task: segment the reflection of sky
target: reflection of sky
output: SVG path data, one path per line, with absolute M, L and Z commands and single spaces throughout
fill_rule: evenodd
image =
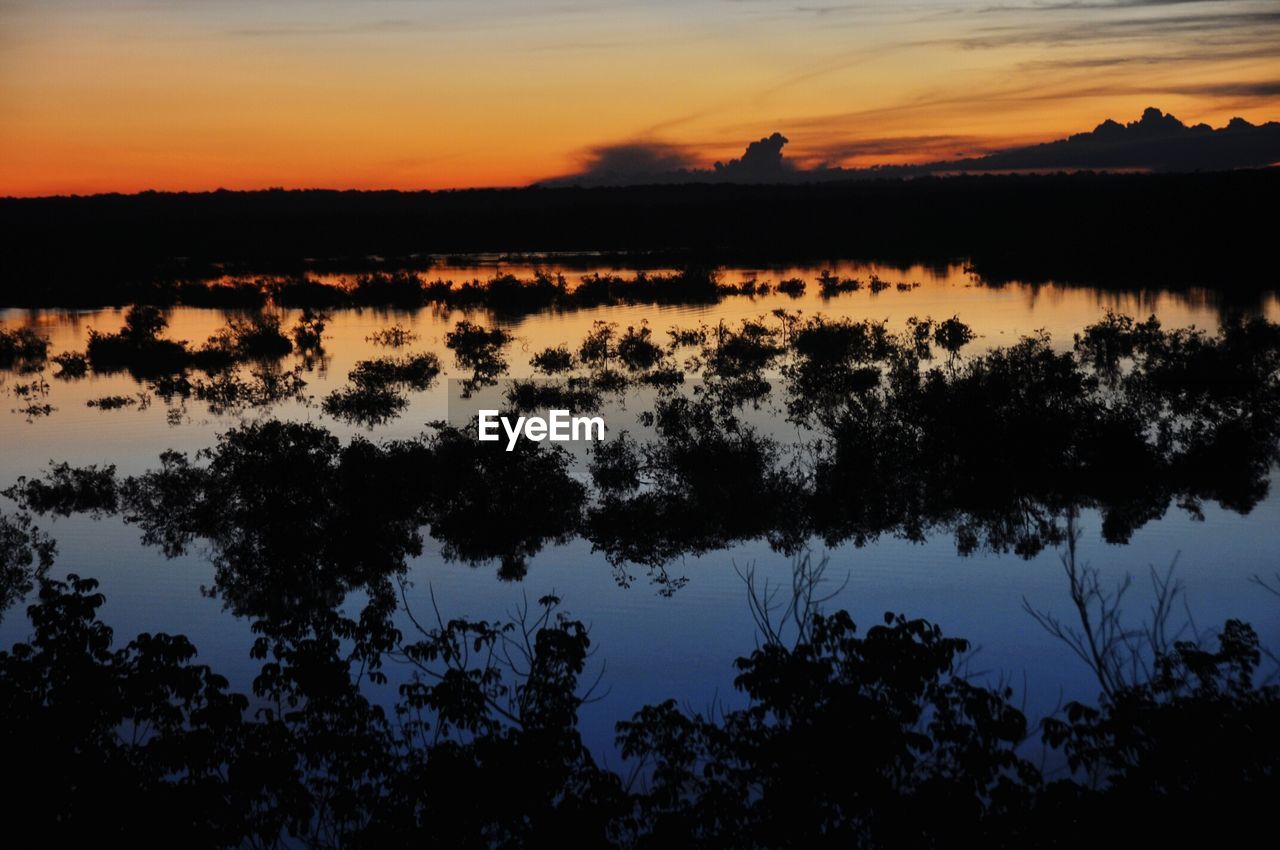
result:
M 525 602 L 553 592 L 563 599 L 564 609 L 590 624 L 594 655 L 588 669 L 592 677 L 604 667 L 605 699 L 583 708 L 581 727 L 588 746 L 615 764 L 614 723 L 646 705 L 672 698 L 704 713 L 713 702 L 741 706 L 742 696 L 733 690 L 733 659 L 754 649 L 754 634 L 743 583 L 733 568 L 755 565 L 760 579 L 788 586 L 790 562 L 759 541 L 679 561 L 671 571 L 691 580 L 670 598 L 660 597 L 642 575 L 631 588 L 620 588 L 604 558 L 581 540 L 547 548 L 531 559 L 523 582 L 498 582 L 493 566 L 475 568 L 442 559 L 439 543 L 426 537 L 423 555 L 410 561 L 408 602 L 419 617 L 430 610 L 432 591 L 443 615 L 499 619 Z M 863 634 L 889 610 L 937 622 L 947 635 L 971 639 L 977 650 L 970 667 L 986 680 L 1006 679 L 1033 720 L 1068 699 L 1094 700 L 1099 689 L 1082 662 L 1037 626 L 1021 607 L 1024 599 L 1065 619 L 1073 616 L 1057 551 L 1048 550 L 1028 561 L 1012 555 L 956 556 L 954 542 L 944 536 L 919 544 L 887 537 L 860 549 L 846 544 L 831 551 L 814 542 L 814 556 L 830 555 L 829 588 L 849 581 L 827 610 L 849 609 Z M 1130 572 L 1135 579 L 1124 612 L 1136 622 L 1152 603 L 1147 565 L 1164 570 L 1175 559 L 1197 627 L 1207 632 L 1231 616 L 1252 623 L 1266 647 L 1280 646 L 1280 619 L 1275 616 L 1277 601 L 1249 582 L 1252 575 L 1272 576 L 1280 559 L 1280 499 L 1270 498 L 1246 517 L 1209 505 L 1203 524 L 1178 511 L 1139 530 L 1126 547 L 1102 544 L 1097 514 L 1083 515 L 1081 556 L 1098 568 L 1110 586 Z M 98 578 L 108 599 L 102 614 L 120 642 L 142 631 L 188 634 L 199 650 L 198 661 L 229 677 L 232 687 L 248 694 L 261 663 L 250 658 L 250 626 L 199 592 L 212 581 L 212 567 L 197 550 L 170 562 L 157 549 L 140 546 L 138 529 L 115 518 L 99 521 L 76 517 L 41 524 L 59 543 L 58 578 L 69 572 Z M 18 606 L 0 620 L 0 647 L 29 638 L 31 627 Z M 396 684 L 410 673 L 403 665 L 388 663 L 390 685 L 370 695 L 393 704 Z M 400 611 L 396 625 L 411 636 L 413 626 Z M 1034 741 L 1028 752 L 1038 760 L 1040 750 Z M 361 600 L 352 599 L 348 608 L 357 613 Z
M 495 564 L 472 567 L 442 559 L 439 543 L 427 538 L 424 553 L 410 564 L 409 601 L 421 615 L 433 590 L 444 614 L 498 619 L 523 601 L 555 591 L 568 611 L 590 623 L 609 696 L 583 711 L 583 732 L 593 750 L 610 752 L 614 722 L 647 704 L 673 696 L 701 710 L 717 699 L 737 705 L 731 661 L 753 647 L 753 633 L 743 585 L 732 567 L 754 565 L 774 583 L 787 582 L 788 561 L 758 541 L 670 564 L 669 571 L 690 581 L 671 598 L 661 598 L 638 567 L 633 587 L 621 589 L 604 557 L 581 540 L 547 548 L 532 559 L 524 582 L 498 582 Z M 849 583 L 830 607 L 847 607 L 863 629 L 877 623 L 885 610 L 926 617 L 981 646 L 972 668 L 1009 679 L 1034 718 L 1065 698 L 1091 698 L 1097 689 L 1081 663 L 1039 629 L 1021 607 L 1023 599 L 1064 616 L 1071 614 L 1057 552 L 1047 551 L 1027 562 L 1013 555 L 957 557 L 954 543 L 945 532 L 919 544 L 887 537 L 861 549 L 846 545 L 831 551 L 830 577 Z M 921 283 L 918 289 L 855 292 L 823 302 L 811 286 L 805 297 L 731 298 L 714 307 L 626 307 L 535 315 L 508 326 L 517 339 L 507 351 L 513 375 L 529 375 L 528 356 L 541 347 L 580 340 L 599 317 L 625 325 L 647 319 L 659 337 L 668 327 L 760 316 L 776 307 L 887 320 L 895 330 L 908 315 L 959 316 L 982 334 L 975 346 L 1001 345 L 1043 326 L 1060 346 L 1109 308 L 1139 315 L 1155 310 L 1166 326 L 1215 326 L 1215 313 L 1202 303 L 1169 295 L 1109 295 L 1081 288 L 976 287 L 958 266 L 935 275 L 919 267 L 905 271 L 844 265 L 838 273 Z M 1176 557 L 1199 628 L 1207 629 L 1232 615 L 1254 623 L 1267 646 L 1280 643 L 1276 601 L 1248 582 L 1253 574 L 1271 575 L 1280 559 L 1280 500 L 1273 496 L 1243 516 L 1209 503 L 1202 523 L 1173 507 L 1165 518 L 1141 527 L 1126 547 L 1103 544 L 1097 514 L 1084 514 L 1081 552 L 1111 583 L 1130 571 L 1136 579 L 1126 611 L 1140 617 L 1149 603 L 1147 565 L 1164 568 Z M 175 562 L 139 544 L 139 529 L 115 519 L 74 518 L 38 521 L 58 542 L 57 577 L 72 572 L 99 578 L 108 600 L 103 615 L 121 641 L 143 630 L 187 633 L 200 649 L 199 660 L 228 675 L 236 689 L 247 690 L 258 668 L 247 652 L 252 640 L 248 627 L 198 591 L 212 582 L 211 568 L 199 545 Z M 181 426 L 169 426 L 158 398 L 148 410 L 99 411 L 85 407 L 86 399 L 140 389 L 126 376 L 93 377 L 70 383 L 51 380 L 52 415 L 28 424 L 7 391 L 19 378 L 5 374 L 0 405 L 0 489 L 20 475 L 37 475 L 50 459 L 78 464 L 115 463 L 123 475 L 156 467 L 160 452 L 172 448 L 194 454 L 238 421 L 235 417 L 211 417 L 193 402 Z M 407 349 L 440 351 L 449 378 L 458 373 L 441 337 L 462 314 L 340 311 L 328 325 L 328 374 L 308 376 L 308 391 L 319 397 L 342 383 L 356 360 L 384 353 L 365 340 L 372 332 L 398 323 L 420 335 Z M 333 422 L 317 408 L 283 404 L 274 415 L 321 423 L 345 440 L 358 433 L 377 440 L 415 436 L 426 421 L 446 417 L 443 385 L 415 395 L 401 418 L 370 433 Z M 115 330 L 123 319 L 116 309 L 75 314 L 0 310 L 0 328 L 34 325 L 51 338 L 51 351 L 82 350 L 89 329 Z M 169 336 L 200 342 L 226 321 L 219 311 L 180 309 L 172 312 Z M 19 604 L 0 621 L 0 648 L 31 634 Z M 492 269 L 440 269 L 448 277 L 486 276 Z M 392 664 L 388 700 L 405 668 Z M 1265 313 L 1280 320 L 1280 302 L 1267 300 Z M 760 277 L 774 280 L 796 269 Z M 0 511 L 13 505 L 0 497 Z
M 0 11 L 0 192 L 21 194 L 119 189 L 292 186 L 417 187 L 518 184 L 569 170 L 594 146 L 644 138 L 688 147 L 697 161 L 732 156 L 750 139 L 782 130 L 800 160 L 867 164 L 947 157 L 1087 129 L 1106 117 L 1132 121 L 1148 104 L 1216 126 L 1237 114 L 1257 122 L 1276 117 L 1280 93 L 1280 12 L 1270 0 L 985 3 L 941 0 L 908 3 L 758 0 L 561 0 L 544 4 L 522 0 L 269 0 L 3 0 Z

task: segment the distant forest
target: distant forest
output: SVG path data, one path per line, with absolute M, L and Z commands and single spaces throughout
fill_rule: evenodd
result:
M 1233 292 L 1274 288 L 1274 203 L 1280 195 L 1280 168 L 1219 173 L 995 175 L 777 185 L 692 184 L 611 188 L 542 188 L 434 192 L 287 190 L 0 199 L 0 225 L 7 236 L 0 257 L 0 303 L 42 305 L 128 298 L 130 286 L 224 274 L 287 274 L 328 269 L 358 270 L 419 265 L 425 255 L 482 252 L 600 252 L 619 255 L 619 264 L 695 267 L 841 259 L 927 262 L 968 261 L 985 280 L 1066 281 L 1129 287 L 1211 285 Z

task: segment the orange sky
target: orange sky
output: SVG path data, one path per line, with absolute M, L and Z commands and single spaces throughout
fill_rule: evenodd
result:
M 859 2 L 756 0 L 557 0 L 0 0 L 0 195 L 261 187 L 412 188 L 517 185 L 575 170 L 594 147 L 640 140 L 679 146 L 698 164 L 737 155 L 746 142 L 777 130 L 791 138 L 787 153 L 803 162 L 854 165 L 947 158 L 1088 129 L 1107 117 L 1132 121 L 1149 105 L 1217 126 L 1236 114 L 1255 122 L 1280 118 L 1280 5 L 1273 0 L 1129 0 L 1082 3 Z

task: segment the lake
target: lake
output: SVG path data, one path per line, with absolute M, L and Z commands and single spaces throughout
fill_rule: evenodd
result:
M 926 618 L 975 644 L 970 666 L 982 680 L 1010 682 L 1032 719 L 1051 712 L 1065 700 L 1096 698 L 1099 685 L 1090 669 L 1025 610 L 1025 605 L 1068 619 L 1074 614 L 1062 563 L 1066 543 L 1049 533 L 1033 551 L 991 544 L 989 532 L 972 547 L 958 544 L 967 521 L 933 509 L 921 529 L 909 529 L 896 519 L 846 535 L 804 523 L 785 546 L 777 518 L 698 536 L 701 513 L 683 514 L 679 541 L 666 534 L 661 513 L 640 544 L 626 536 L 636 514 L 610 515 L 608 535 L 574 526 L 537 538 L 512 569 L 427 528 L 419 554 L 405 554 L 403 595 L 391 620 L 409 634 L 413 615 L 497 619 L 551 592 L 592 629 L 589 671 L 600 673 L 601 695 L 580 710 L 580 728 L 589 749 L 616 765 L 615 722 L 670 696 L 695 709 L 739 705 L 733 660 L 755 647 L 758 636 L 743 575 L 754 567 L 757 584 L 789 588 L 795 559 L 826 560 L 827 610 L 847 609 L 859 625 L 879 623 L 886 610 Z M 320 425 L 345 444 L 356 438 L 380 445 L 417 437 L 434 421 L 459 420 L 461 380 L 471 375 L 445 341 L 462 320 L 505 331 L 503 383 L 533 377 L 532 355 L 565 343 L 574 353 L 600 322 L 649 329 L 664 348 L 672 327 L 738 328 L 757 319 L 771 327 L 811 318 L 880 322 L 895 335 L 913 318 L 960 319 L 974 335 L 952 364 L 940 353 L 921 368 L 953 369 L 1029 335 L 1048 334 L 1050 352 L 1071 353 L 1074 336 L 1114 312 L 1142 320 L 1154 314 L 1165 330 L 1193 326 L 1215 334 L 1228 309 L 1213 280 L 1200 289 L 1119 291 L 1072 285 L 987 284 L 958 265 L 929 268 L 845 262 L 793 268 L 721 269 L 721 283 L 806 281 L 804 293 L 729 294 L 710 303 L 607 304 L 518 314 L 490 307 L 440 304 L 414 309 L 327 307 L 320 355 L 291 353 L 272 361 L 275 372 L 293 371 L 304 384 L 269 400 L 162 393 L 153 377 L 120 372 L 61 379 L 51 362 L 32 372 L 0 372 L 0 487 L 41 475 L 50 463 L 114 465 L 120 478 L 155 470 L 167 449 L 194 456 L 242 424 L 279 420 Z M 1273 576 L 1280 561 L 1280 501 L 1268 486 L 1276 468 L 1270 459 L 1254 474 L 1261 496 L 1241 502 L 1215 481 L 1188 484 L 1202 497 L 1193 511 L 1179 506 L 1180 485 L 1165 507 L 1134 522 L 1122 541 L 1104 533 L 1105 495 L 1048 506 L 1058 520 L 1070 513 L 1080 532 L 1078 554 L 1110 586 L 1133 574 L 1123 612 L 1139 622 L 1154 598 L 1148 571 L 1175 568 L 1197 626 L 1210 627 L 1232 616 L 1254 624 L 1264 645 L 1280 645 L 1278 603 L 1251 579 Z M 257 611 L 215 591 L 215 561 L 225 564 L 227 541 L 194 540 L 174 557 L 143 541 L 138 521 L 76 514 L 36 520 L 58 543 L 52 577 L 73 573 L 98 578 L 107 600 L 102 615 L 120 640 L 140 632 L 183 633 L 199 648 L 199 658 L 247 693 L 261 663 L 250 655 Z M 402 391 L 403 407 L 376 424 L 335 417 L 322 402 L 362 360 L 433 353 L 442 370 L 427 389 Z M 126 309 L 4 310 L 0 330 L 31 329 L 49 340 L 49 354 L 84 351 L 90 330 L 115 333 L 125 324 Z M 631 274 L 629 270 L 473 258 L 429 269 L 424 279 L 486 280 L 496 275 L 564 274 L 571 289 L 583 274 Z M 615 391 L 602 407 L 611 436 L 624 429 L 642 439 L 653 430 L 641 421 L 661 394 L 649 386 Z M 789 422 L 782 405 L 740 402 L 740 420 L 776 442 L 786 457 L 814 431 Z M 199 345 L 241 313 L 179 305 L 167 311 L 164 337 Z M 0 645 L 8 647 L 32 631 L 23 610 L 32 594 L 12 605 L 0 622 Z M 371 699 L 389 706 L 412 667 L 391 661 L 387 683 L 366 685 Z M 360 581 L 339 583 L 342 609 L 357 613 L 368 599 Z M 1246 305 L 1248 314 L 1280 322 L 1280 299 L 1270 293 Z M 592 481 L 587 452 L 575 450 L 566 476 L 586 486 Z M 761 374 L 780 388 L 788 379 L 788 354 L 762 365 Z M 826 295 L 817 280 L 824 273 L 861 285 Z M 299 320 L 301 308 L 271 307 L 286 332 Z M 382 346 L 374 336 L 392 327 L 404 330 L 403 346 Z M 693 349 L 670 354 L 673 363 L 700 357 Z M 976 514 L 966 496 L 951 513 Z M 696 396 L 701 378 L 690 377 L 683 392 Z M 338 515 L 328 533 L 350 534 Z M 119 396 L 117 410 L 89 404 Z M 645 545 L 660 554 L 631 560 Z M 237 366 L 246 380 L 255 364 Z M 726 494 L 750 503 L 753 493 Z

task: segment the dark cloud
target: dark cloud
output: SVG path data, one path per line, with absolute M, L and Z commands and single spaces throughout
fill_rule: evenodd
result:
M 641 141 L 597 147 L 588 151 L 581 170 L 577 173 L 545 181 L 543 185 L 574 185 L 607 186 L 654 183 L 695 182 L 739 182 L 750 183 L 789 182 L 795 178 L 796 166 L 782 155 L 782 149 L 789 141 L 778 132 L 748 144 L 741 158 L 716 163 L 710 168 L 698 167 L 698 161 L 687 147 L 649 141 Z
M 748 183 L 797 183 L 884 176 L 919 176 L 936 173 L 1025 170 L 1138 169 L 1157 171 L 1223 170 L 1280 164 L 1280 123 L 1272 122 L 1257 127 L 1239 118 L 1216 130 L 1204 124 L 1190 126 L 1152 106 L 1137 120 L 1124 124 L 1108 119 L 1092 130 L 1053 142 L 1005 149 L 963 159 L 942 159 L 922 164 L 855 169 L 823 165 L 803 169 L 782 153 L 788 139 L 779 132 L 749 144 L 741 157 L 706 168 L 694 167 L 694 158 L 686 148 L 648 141 L 594 148 L 581 172 L 545 181 L 541 185 L 609 186 L 703 182 Z M 837 142 L 803 151 L 807 159 L 840 160 L 862 155 L 908 155 L 929 157 L 939 150 L 949 153 L 963 146 L 982 150 L 978 139 L 961 136 L 903 136 Z M 1273 96 L 1280 92 L 1280 82 L 1204 84 L 1204 93 L 1225 96 Z
M 910 135 L 875 138 L 842 139 L 818 144 L 809 143 L 796 151 L 797 158 L 809 163 L 816 163 L 818 168 L 830 168 L 832 164 L 861 157 L 910 157 L 915 160 L 952 158 L 963 155 L 974 156 L 985 154 L 997 149 L 992 140 L 963 135 Z
M 580 172 L 544 182 L 548 184 L 602 185 L 620 185 L 650 182 L 675 182 L 680 175 L 692 172 L 697 164 L 687 147 L 652 141 L 635 141 L 626 143 L 598 146 L 587 151 Z
M 1112 82 L 1103 78 L 1081 83 L 1070 82 L 1054 86 L 1027 75 L 996 87 L 932 92 L 891 106 L 822 115 L 794 116 L 784 119 L 786 126 L 815 134 L 837 135 L 848 132 L 850 127 L 873 127 L 883 122 L 901 125 L 905 120 L 931 124 L 937 114 L 975 114 L 1003 109 L 1006 105 L 1075 100 L 1141 96 L 1156 99 L 1172 95 L 1219 98 L 1219 107 L 1253 105 L 1274 99 L 1276 81 L 1232 80 L 1204 84 L 1190 83 L 1184 79 L 1157 83 Z
M 1238 117 L 1216 130 L 1205 124 L 1188 126 L 1171 114 L 1149 106 L 1138 120 L 1124 125 L 1112 120 L 1105 121 L 1091 131 L 1077 134 L 1063 140 L 1002 151 L 978 158 L 934 165 L 933 170 L 960 170 L 973 171 L 1018 170 L 1139 169 L 1158 171 L 1205 171 L 1268 166 L 1280 162 L 1280 122 L 1255 126 Z M 1239 84 L 1240 92 L 1223 91 L 1219 86 L 1214 94 L 1241 94 L 1246 89 L 1277 87 L 1275 83 Z
M 1201 84 L 1180 86 L 1178 89 L 1181 93 L 1223 97 L 1263 98 L 1280 96 L 1280 81 L 1262 81 L 1258 82 L 1232 82 Z
M 714 172 L 719 176 L 732 182 L 780 182 L 788 180 L 795 169 L 795 165 L 783 157 L 782 148 L 790 141 L 779 132 L 749 144 L 740 159 L 731 159 L 727 163 L 715 162 Z

